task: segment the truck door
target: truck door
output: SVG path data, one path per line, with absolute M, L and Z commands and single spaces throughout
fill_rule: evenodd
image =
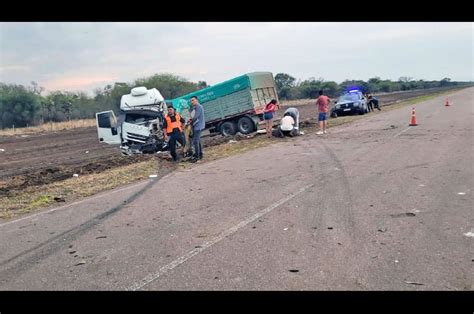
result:
M 114 111 L 105 111 L 103 112 L 96 113 L 96 118 L 98 134 L 99 141 L 109 144 L 121 144 L 120 134 L 118 134 L 117 126 L 118 128 L 117 120 L 113 112 Z

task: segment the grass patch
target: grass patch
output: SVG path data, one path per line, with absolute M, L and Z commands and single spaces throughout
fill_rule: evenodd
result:
M 51 201 L 51 197 L 48 195 L 40 195 L 40 196 L 33 200 L 30 205 L 32 207 L 38 207 L 43 206 L 47 204 Z
M 0 130 L 0 136 L 9 136 L 29 134 L 45 133 L 49 132 L 53 132 L 72 129 L 96 126 L 96 119 L 81 119 L 79 120 L 73 120 L 69 121 L 59 122 L 46 123 L 38 126 L 34 126 L 21 128 L 12 128 Z
M 5 196 L 0 198 L 0 218 L 7 219 L 39 209 L 47 208 L 49 206 L 56 206 L 60 204 L 54 201 L 54 197 L 62 198 L 69 202 L 86 197 L 94 195 L 100 192 L 113 189 L 120 186 L 147 179 L 150 174 L 156 174 L 167 170 L 171 167 L 155 158 L 146 161 L 108 170 L 97 174 L 93 174 L 76 177 L 42 186 L 28 187 L 15 195 L 7 197 Z

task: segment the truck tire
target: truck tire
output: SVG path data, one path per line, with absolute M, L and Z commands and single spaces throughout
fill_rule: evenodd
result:
M 237 127 L 238 131 L 243 134 L 248 134 L 254 131 L 255 129 L 255 125 L 252 119 L 246 116 L 243 117 L 242 117 L 238 120 Z
M 330 116 L 333 118 L 337 118 L 338 116 L 336 112 L 334 112 L 336 111 L 332 112 Z
M 236 126 L 235 122 L 229 121 L 225 121 L 220 127 L 220 133 L 224 136 L 228 136 L 235 135 L 236 133 Z

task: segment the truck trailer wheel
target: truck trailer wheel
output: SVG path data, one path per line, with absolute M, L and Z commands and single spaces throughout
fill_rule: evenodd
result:
M 237 129 L 235 122 L 229 121 L 225 121 L 220 127 L 220 133 L 224 136 L 228 136 L 235 135 L 236 133 L 236 127 Z
M 255 129 L 255 125 L 252 119 L 248 117 L 244 116 L 245 117 L 241 117 L 238 121 L 237 126 L 238 131 L 243 134 L 248 134 L 254 131 Z

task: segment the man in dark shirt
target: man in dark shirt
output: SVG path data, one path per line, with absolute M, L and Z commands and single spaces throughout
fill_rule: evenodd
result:
M 176 150 L 176 142 L 179 142 L 183 148 L 185 145 L 185 140 L 183 132 L 185 120 L 181 117 L 180 117 L 179 113 L 176 113 L 173 107 L 169 105 L 168 109 L 168 113 L 165 117 L 163 125 L 163 130 L 165 142 L 169 138 L 168 144 L 173 161 L 178 161 Z
M 368 96 L 368 101 L 371 106 L 373 105 L 373 107 L 379 109 L 377 110 L 381 111 L 379 104 L 379 102 L 377 98 L 371 95 Z

